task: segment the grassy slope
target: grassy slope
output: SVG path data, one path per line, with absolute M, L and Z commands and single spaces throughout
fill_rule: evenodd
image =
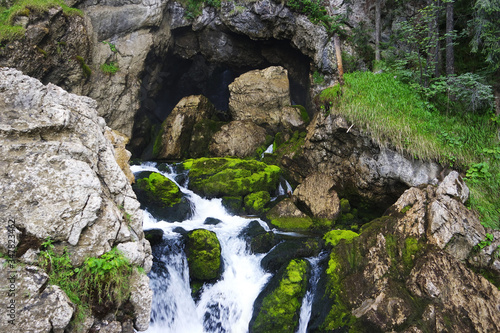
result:
M 357 127 L 371 134 L 374 139 L 383 145 L 390 144 L 398 150 L 416 158 L 427 160 L 434 160 L 444 165 L 449 165 L 467 173 L 467 182 L 471 191 L 471 207 L 480 213 L 485 226 L 500 229 L 500 149 L 498 139 L 498 126 L 490 115 L 476 115 L 472 114 L 460 115 L 439 112 L 432 104 L 423 99 L 408 85 L 403 83 L 389 73 L 376 74 L 369 72 L 357 72 L 345 75 L 346 84 L 341 93 L 336 85 L 325 90 L 320 95 L 323 111 L 340 114 Z
M 42 13 L 48 11 L 50 8 L 59 6 L 62 7 L 64 14 L 69 16 L 76 15 L 83 15 L 81 11 L 75 8 L 71 8 L 65 4 L 63 0 L 16 0 L 12 6 L 8 8 L 0 6 L 0 43 L 9 42 L 13 40 L 24 38 L 25 29 L 20 26 L 14 26 L 16 16 L 28 16 L 34 13 Z

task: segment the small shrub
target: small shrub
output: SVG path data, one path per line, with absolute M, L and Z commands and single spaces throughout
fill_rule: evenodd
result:
M 107 64 L 106 63 L 101 65 L 100 67 L 102 72 L 108 74 L 115 74 L 119 69 L 118 64 L 115 62 L 111 62 Z

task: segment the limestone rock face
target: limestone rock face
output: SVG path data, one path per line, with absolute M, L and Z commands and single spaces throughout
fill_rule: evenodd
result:
M 235 156 L 241 158 L 251 156 L 255 153 L 256 149 L 263 145 L 266 140 L 266 130 L 249 120 L 242 121 L 236 120 L 222 126 L 220 131 L 215 134 L 210 145 L 210 151 L 213 156 L 221 157 L 226 156 Z
M 328 173 L 339 189 L 350 189 L 355 188 L 360 196 L 379 203 L 390 205 L 409 187 L 432 183 L 436 183 L 441 167 L 436 163 L 408 159 L 401 154 L 388 148 L 381 147 L 372 141 L 369 136 L 357 131 L 355 124 L 352 128 L 343 118 L 331 114 L 326 116 L 318 112 L 309 126 L 301 159 L 284 157 L 282 162 L 295 170 L 306 169 L 300 174 L 295 174 L 296 181 L 301 182 L 312 172 Z
M 176 106 L 171 113 L 165 120 L 162 125 L 160 132 L 156 140 L 153 154 L 154 158 L 177 159 L 187 156 L 191 140 L 191 136 L 195 124 L 205 119 L 209 119 L 215 112 L 215 108 L 207 98 L 201 95 L 189 96 L 182 99 Z
M 293 194 L 296 201 L 299 206 L 304 206 L 305 209 L 311 212 L 314 217 L 330 219 L 333 220 L 340 214 L 340 201 L 337 194 L 333 188 L 334 184 L 333 180 L 326 174 L 315 173 L 304 180 L 295 190 Z
M 44 86 L 37 80 L 24 75 L 17 70 L 2 68 L 0 72 L 0 153 L 2 157 L 0 164 L 3 171 L 0 178 L 1 201 L 3 224 L 13 221 L 13 230 L 22 231 L 22 236 L 18 240 L 18 246 L 28 253 L 37 250 L 41 242 L 50 237 L 60 249 L 67 246 L 73 265 L 80 266 L 86 258 L 99 256 L 121 243 L 132 244 L 135 250 L 128 252 L 129 259 L 149 272 L 152 262 L 151 249 L 142 232 L 142 212 L 127 178 L 116 162 L 113 146 L 105 137 L 106 126 L 104 120 L 97 116 L 96 103 L 92 99 L 71 94 L 52 84 Z M 28 262 L 32 262 L 29 256 L 23 256 Z
M 437 252 L 428 255 L 421 260 L 411 272 L 407 285 L 408 289 L 417 296 L 429 299 L 438 304 L 435 308 L 435 319 L 436 331 L 443 331 L 449 324 L 452 331 L 457 332 L 483 331 L 500 331 L 500 291 L 483 277 L 475 274 L 461 263 L 457 263 L 452 257 L 442 252 Z M 446 313 L 451 314 L 451 318 L 446 317 Z
M 313 306 L 313 313 L 320 313 L 327 307 L 327 320 L 312 318 L 310 329 L 334 330 L 354 321 L 354 327 L 375 327 L 382 331 L 393 331 L 402 326 L 409 327 L 404 332 L 428 331 L 433 332 L 447 331 L 460 332 L 483 331 L 498 331 L 500 321 L 497 309 L 500 305 L 498 288 L 470 268 L 470 256 L 475 255 L 471 248 L 485 237 L 485 231 L 475 216 L 463 205 L 461 197 L 455 194 L 468 191 L 453 171 L 439 186 L 413 187 L 406 191 L 395 204 L 387 210 L 386 215 L 363 226 L 360 236 L 349 241 L 342 241 L 333 247 L 326 270 L 328 290 L 323 290 L 330 296 Z M 495 274 L 495 260 L 489 250 L 479 252 L 485 258 L 489 252 L 490 258 L 482 266 Z M 318 286 L 324 288 L 321 281 Z
M 41 268 L 34 266 L 30 266 L 10 268 L 5 259 L 0 259 L 0 263 L 3 267 L 0 271 L 0 278 L 7 283 L 14 285 L 9 289 L 13 291 L 13 295 L 9 298 L 6 291 L 0 298 L 0 303 L 6 312 L 0 320 L 0 328 L 2 332 L 10 333 L 19 332 L 28 332 L 32 331 L 49 333 L 50 332 L 63 332 L 65 327 L 69 324 L 74 311 L 74 306 L 64 292 L 57 286 L 45 286 L 48 280 L 48 276 Z M 9 323 L 8 320 L 13 320 L 13 324 Z M 13 304 L 11 300 L 15 301 Z
M 129 142 L 129 138 L 117 131 L 111 129 L 107 127 L 105 132 L 105 136 L 112 144 L 114 148 L 114 152 L 115 158 L 119 166 L 126 176 L 130 184 L 133 184 L 135 181 L 135 177 L 130 169 L 129 162 L 131 155 L 131 153 L 127 150 L 125 146 Z
M 280 127 L 289 128 L 303 125 L 299 110 L 290 107 L 290 96 L 287 72 L 284 68 L 278 66 L 274 66 L 261 70 L 256 70 L 248 72 L 235 79 L 229 86 L 230 93 L 229 108 L 234 120 L 250 120 L 274 133 L 278 132 Z

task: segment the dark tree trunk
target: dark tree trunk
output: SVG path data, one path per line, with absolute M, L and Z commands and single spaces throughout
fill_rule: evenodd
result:
M 375 62 L 377 63 L 381 60 L 380 57 L 380 46 L 381 26 L 381 0 L 376 0 L 375 11 Z
M 454 31 L 453 33 L 454 27 L 454 0 L 449 0 L 446 3 L 446 74 L 449 75 L 454 74 L 455 70 L 454 69 L 454 54 L 453 37 Z

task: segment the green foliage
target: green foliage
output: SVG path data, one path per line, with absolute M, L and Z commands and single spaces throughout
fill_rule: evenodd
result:
M 290 261 L 280 281 L 279 286 L 264 298 L 263 302 L 254 324 L 253 331 L 258 332 L 294 332 L 298 325 L 301 300 L 305 295 L 307 284 L 307 261 L 294 259 Z
M 119 69 L 118 64 L 115 62 L 109 62 L 111 63 L 106 63 L 101 65 L 100 67 L 102 72 L 109 74 L 115 74 Z
M 495 72 L 500 69 L 500 0 L 476 0 L 474 7 L 474 17 L 470 22 L 470 28 L 473 30 L 474 36 L 471 42 L 472 50 L 474 52 L 481 52 L 485 57 L 491 71 Z
M 314 71 L 312 75 L 314 85 L 315 84 L 320 85 L 324 83 L 325 79 L 324 75 L 320 74 L 318 71 Z
M 114 53 L 118 52 L 115 44 L 112 43 L 107 41 L 102 41 L 103 44 L 107 44 L 110 48 L 110 50 Z
M 444 165 L 450 165 L 461 170 L 468 170 L 467 181 L 471 191 L 471 206 L 481 214 L 483 225 L 495 228 L 500 228 L 500 199 L 498 195 L 500 191 L 500 154 L 500 150 L 497 137 L 498 125 L 489 114 L 470 113 L 462 114 L 439 111 L 433 103 L 423 98 L 413 86 L 404 83 L 389 73 L 376 74 L 369 72 L 356 72 L 344 75 L 346 83 L 343 89 L 332 87 L 326 89 L 319 95 L 319 100 L 327 112 L 333 112 L 343 116 L 357 128 L 369 132 L 372 138 L 383 145 L 388 144 L 409 155 L 424 160 L 435 160 Z
M 185 9 L 185 17 L 188 19 L 193 19 L 200 15 L 202 10 L 204 6 L 209 6 L 215 8 L 220 8 L 221 6 L 221 0 L 184 0 L 180 1 L 183 5 Z
M 0 6 L 0 44 L 4 44 L 14 40 L 20 39 L 24 37 L 25 29 L 20 26 L 13 26 L 16 17 L 21 16 L 39 15 L 46 12 L 51 8 L 56 7 L 60 7 L 63 9 L 63 13 L 68 16 L 75 16 L 73 15 L 83 16 L 83 11 L 67 6 L 63 0 L 17 0 L 8 8 Z
M 313 220 L 309 217 L 288 217 L 272 216 L 268 216 L 270 219 L 270 223 L 275 226 L 281 230 L 286 231 L 304 231 L 310 229 L 313 225 Z
M 266 211 L 265 206 L 269 203 L 271 199 L 270 195 L 268 191 L 261 191 L 253 193 L 252 193 L 244 197 L 244 204 L 247 211 L 252 214 L 258 214 L 262 213 Z
M 474 247 L 475 252 L 476 251 L 479 251 L 486 247 L 491 245 L 494 240 L 494 236 L 492 234 L 486 233 L 485 238 L 484 240 L 483 240 Z
M 127 300 L 130 294 L 130 278 L 133 272 L 133 267 L 123 255 L 115 248 L 98 258 L 91 257 L 86 259 L 84 263 L 81 267 L 74 267 L 66 248 L 64 248 L 62 254 L 56 253 L 54 249 L 53 241 L 49 238 L 42 245 L 42 250 L 39 256 L 39 263 L 41 267 L 45 269 L 49 276 L 49 284 L 55 285 L 59 286 L 76 306 L 76 310 L 72 322 L 76 331 L 80 331 L 84 320 L 96 306 L 106 303 L 119 307 L 123 302 Z
M 337 15 L 333 17 L 329 15 L 321 0 L 287 0 L 286 5 L 291 9 L 295 11 L 306 15 L 309 19 L 309 20 L 315 24 L 320 24 L 324 26 L 330 34 L 339 33 L 343 33 L 342 27 L 344 23 L 345 19 L 342 15 Z

